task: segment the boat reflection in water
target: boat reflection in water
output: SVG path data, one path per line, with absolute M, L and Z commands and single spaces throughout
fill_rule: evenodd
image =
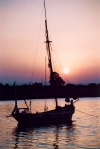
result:
M 32 148 L 46 148 L 50 147 L 56 149 L 60 149 L 58 148 L 62 146 L 64 149 L 65 145 L 65 141 L 66 143 L 66 145 L 72 141 L 74 140 L 75 142 L 74 134 L 72 137 L 71 133 L 71 131 L 73 135 L 74 133 L 74 126 L 73 124 L 69 126 L 62 124 L 64 125 L 60 125 L 56 126 L 54 125 L 46 127 L 41 127 L 35 128 L 37 127 L 32 128 L 28 127 L 30 128 L 18 128 L 20 127 L 15 128 L 14 132 L 13 130 L 13 135 L 15 139 L 14 141 L 15 143 L 15 148 L 19 148 L 23 147 L 22 148 L 26 146 Z

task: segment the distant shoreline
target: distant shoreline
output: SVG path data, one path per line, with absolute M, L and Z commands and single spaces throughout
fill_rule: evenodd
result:
M 43 86 L 40 84 L 30 85 L 26 85 L 16 86 L 16 95 L 18 100 L 25 99 L 38 99 L 53 98 L 55 97 L 60 98 L 73 97 L 71 98 L 76 97 L 74 98 L 79 97 L 100 97 L 100 84 L 90 83 L 92 84 L 86 85 L 80 85 L 68 84 L 65 86 L 56 86 L 56 92 L 54 95 L 54 89 L 50 86 Z M 0 101 L 5 100 L 14 100 L 15 98 L 14 88 L 13 86 L 5 85 L 6 86 L 0 85 Z

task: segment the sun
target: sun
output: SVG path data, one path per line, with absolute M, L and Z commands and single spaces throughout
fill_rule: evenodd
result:
M 69 74 L 70 72 L 69 68 L 63 68 L 63 73 L 65 74 Z

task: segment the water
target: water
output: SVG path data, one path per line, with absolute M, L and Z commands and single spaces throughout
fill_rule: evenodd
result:
M 76 111 L 74 115 L 73 116 L 73 121 L 72 126 L 68 126 L 64 124 L 63 124 L 59 126 L 53 126 L 34 128 L 18 129 L 17 126 L 17 122 L 11 117 L 7 117 L 11 112 L 14 106 L 14 102 L 10 101 L 0 101 L 0 148 L 2 149 L 6 149 L 10 148 L 10 149 L 14 148 L 25 149 L 81 149 L 79 148 L 86 149 L 96 149 L 100 148 L 100 102 L 100 98 L 80 98 L 80 100 L 79 101 L 75 103 Z M 45 100 L 32 100 L 32 108 L 33 112 L 39 111 L 43 111 Z M 52 100 L 48 100 L 48 102 L 47 107 L 48 105 L 50 110 L 54 107 L 54 103 Z M 64 100 L 60 98 L 59 103 L 59 104 L 63 106 L 64 104 Z M 19 107 L 24 106 L 23 101 L 19 101 Z M 84 113 L 81 112 L 86 112 Z

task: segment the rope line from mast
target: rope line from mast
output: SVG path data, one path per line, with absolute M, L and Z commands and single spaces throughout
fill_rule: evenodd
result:
M 95 117 L 96 117 L 96 118 L 100 116 L 97 116 L 90 114 L 87 113 L 79 110 L 78 109 L 74 109 L 77 111 L 84 114 Z
M 36 48 L 34 60 L 33 65 L 32 71 L 31 82 L 32 83 L 33 78 L 33 74 L 35 66 L 36 59 L 38 47 L 40 39 L 40 35 L 42 23 L 43 13 L 43 9 L 45 8 L 42 8 L 42 11 L 40 24 L 39 30 L 37 43 Z

